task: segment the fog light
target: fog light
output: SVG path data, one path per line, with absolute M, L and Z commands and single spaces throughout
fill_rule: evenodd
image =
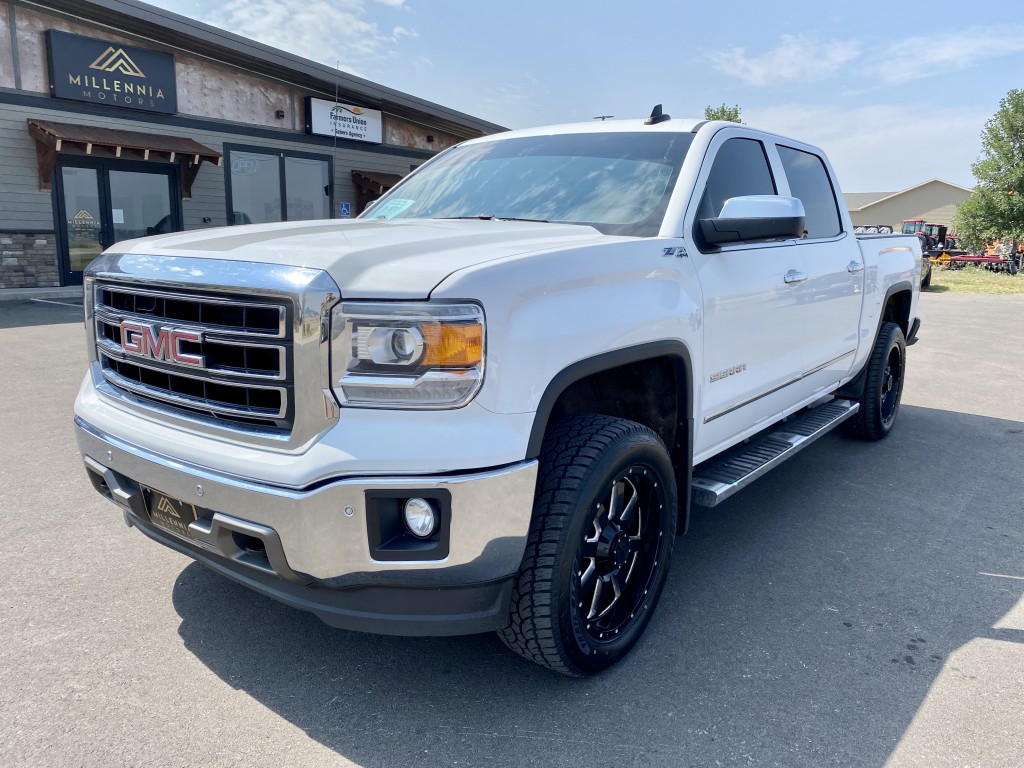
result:
M 404 518 L 406 526 L 413 535 L 419 538 L 427 538 L 435 532 L 438 521 L 438 515 L 433 505 L 427 500 L 420 498 L 413 498 L 406 501 L 404 508 Z

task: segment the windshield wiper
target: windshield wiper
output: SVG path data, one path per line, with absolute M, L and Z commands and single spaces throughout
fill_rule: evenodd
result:
M 523 222 L 552 223 L 548 220 L 527 218 L 496 216 L 489 214 L 477 214 L 479 215 L 465 216 L 437 217 L 444 220 L 489 220 L 506 221 Z

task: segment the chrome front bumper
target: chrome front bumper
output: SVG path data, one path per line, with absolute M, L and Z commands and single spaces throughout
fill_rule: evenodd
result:
M 102 433 L 76 416 L 76 436 L 93 486 L 123 509 L 126 520 L 151 537 L 215 568 L 224 574 L 287 603 L 316 613 L 333 625 L 401 634 L 452 634 L 502 626 L 510 580 L 520 567 L 529 528 L 537 473 L 536 460 L 467 475 L 341 478 L 300 490 L 260 484 L 214 473 L 134 446 Z M 376 559 L 372 556 L 367 517 L 367 498 L 384 491 L 399 495 L 405 490 L 450 493 L 450 534 L 446 556 L 437 560 Z M 379 599 L 399 609 L 405 599 L 395 600 L 395 589 L 415 592 L 411 604 L 433 617 L 432 602 L 443 608 L 445 601 L 437 598 L 440 592 L 466 590 L 487 585 L 486 597 L 502 603 L 487 609 L 491 618 L 449 631 L 431 631 L 429 619 L 416 623 L 417 630 L 349 621 L 335 615 L 333 605 L 345 614 L 346 593 L 360 604 L 359 614 L 373 613 L 374 593 L 384 590 Z M 142 491 L 143 485 L 195 506 L 199 517 L 189 528 L 190 538 L 178 537 L 150 523 Z M 245 540 L 259 540 L 262 552 L 244 546 Z M 459 623 L 441 619 L 449 630 Z M 478 605 L 479 595 L 468 602 Z

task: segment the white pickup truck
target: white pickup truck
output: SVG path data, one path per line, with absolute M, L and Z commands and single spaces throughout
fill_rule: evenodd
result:
M 466 142 L 424 164 L 356 221 L 313 221 L 184 232 L 116 244 L 89 268 L 85 286 L 89 368 L 75 405 L 76 433 L 94 488 L 122 508 L 127 525 L 239 582 L 339 627 L 380 633 L 436 636 L 496 630 L 512 650 L 555 671 L 579 676 L 603 670 L 626 654 L 645 631 L 665 582 L 676 536 L 686 530 L 691 502 L 712 507 L 839 424 L 852 436 L 876 441 L 888 434 L 898 413 L 908 346 L 917 334 L 921 258 L 916 236 L 856 237 L 828 159 L 815 147 L 733 123 L 669 119 L 657 109 L 648 120 L 608 121 L 510 132 Z

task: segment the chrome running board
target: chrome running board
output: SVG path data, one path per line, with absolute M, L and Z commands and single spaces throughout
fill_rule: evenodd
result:
M 692 499 L 695 504 L 712 508 L 791 457 L 858 412 L 859 404 L 848 400 L 836 399 L 820 405 L 777 425 L 771 432 L 746 445 L 727 451 L 724 458 L 715 458 L 695 468 L 692 483 Z

